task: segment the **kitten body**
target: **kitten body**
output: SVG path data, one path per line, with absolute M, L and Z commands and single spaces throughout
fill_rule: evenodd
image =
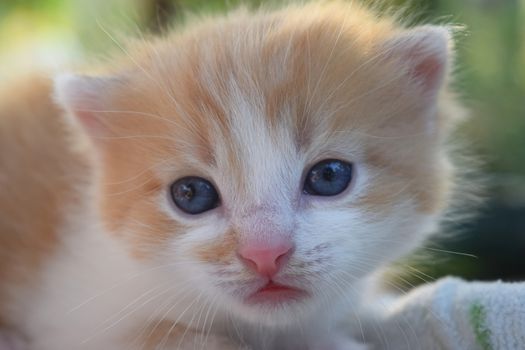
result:
M 459 111 L 447 88 L 451 36 L 446 28 L 429 26 L 407 29 L 388 16 L 382 18 L 355 3 L 332 2 L 288 7 L 278 11 L 238 12 L 219 18 L 207 19 L 171 35 L 128 47 L 123 58 L 97 74 L 58 76 L 54 89 L 46 78 L 32 78 L 30 89 L 12 92 L 0 109 L 2 140 L 0 182 L 14 191 L 0 193 L 0 272 L 2 276 L 0 318 L 7 329 L 14 329 L 24 335 L 29 349 L 134 349 L 151 348 L 344 349 L 361 347 L 352 337 L 360 338 L 360 297 L 372 273 L 418 246 L 435 227 L 449 200 L 454 177 L 444 143 Z M 219 206 L 196 216 L 184 212 L 170 199 L 170 187 L 175 180 L 190 176 L 205 178 L 219 191 Z M 353 174 L 349 187 L 333 197 L 306 194 L 303 185 L 310 168 L 325 159 L 340 159 L 352 164 Z M 290 243 L 287 259 L 270 278 L 254 270 L 239 253 L 246 246 L 266 247 Z M 293 288 L 295 297 L 250 299 L 271 282 Z

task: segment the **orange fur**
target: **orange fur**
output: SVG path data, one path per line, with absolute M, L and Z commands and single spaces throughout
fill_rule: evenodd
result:
M 88 182 L 90 174 L 86 140 L 82 134 L 72 135 L 61 117 L 61 112 L 51 101 L 51 81 L 43 76 L 35 74 L 8 85 L 0 94 L 0 185 L 2 189 L 0 194 L 0 320 L 7 305 L 1 301 L 6 299 L 7 287 L 25 285 L 33 288 L 37 282 L 38 271 L 52 252 L 59 239 L 56 229 L 64 219 L 67 207 L 75 198 L 77 194 L 74 188 Z
M 225 264 L 230 261 L 235 257 L 236 248 L 238 244 L 237 233 L 233 230 L 229 230 L 224 236 L 223 240 L 216 242 L 212 245 L 207 245 L 197 248 L 196 255 L 200 261 L 211 263 L 219 263 Z

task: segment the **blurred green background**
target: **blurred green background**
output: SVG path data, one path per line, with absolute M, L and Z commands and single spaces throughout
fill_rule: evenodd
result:
M 467 27 L 458 37 L 458 63 L 457 86 L 472 113 L 472 118 L 462 127 L 461 134 L 468 142 L 472 151 L 482 161 L 481 172 L 487 184 L 485 194 L 486 202 L 476 217 L 465 222 L 452 223 L 445 230 L 452 233 L 432 242 L 415 257 L 402 263 L 408 277 L 400 280 L 407 286 L 447 274 L 454 274 L 470 279 L 490 279 L 525 280 L 525 0 L 434 0 L 392 1 L 387 4 L 408 6 L 416 18 L 425 22 L 463 24 Z M 257 5 L 266 1 L 202 0 L 0 0 L 0 81 L 31 67 L 58 69 L 66 62 L 83 62 L 86 57 L 102 56 L 107 50 L 116 50 L 116 45 L 106 32 L 136 35 L 142 32 L 160 32 L 171 23 L 183 20 L 182 13 L 186 10 L 199 11 L 221 11 L 241 3 Z

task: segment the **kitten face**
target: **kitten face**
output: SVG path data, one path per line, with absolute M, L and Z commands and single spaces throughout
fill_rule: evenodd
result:
M 305 9 L 289 9 L 273 14 L 241 14 L 191 29 L 181 35 L 132 49 L 133 61 L 108 78 L 66 76 L 57 81 L 57 99 L 80 120 L 93 137 L 102 161 L 100 207 L 109 232 L 119 237 L 134 258 L 155 266 L 169 266 L 162 270 L 164 280 L 183 285 L 189 293 L 202 294 L 202 300 L 245 319 L 271 324 L 292 323 L 354 293 L 358 281 L 378 267 L 413 249 L 433 227 L 447 199 L 451 172 L 442 147 L 445 119 L 441 112 L 444 99 L 441 89 L 445 78 L 448 40 L 446 29 L 431 27 L 403 31 L 390 21 L 377 19 L 364 10 L 336 3 L 331 5 L 311 5 Z M 170 188 L 175 181 L 190 176 L 205 179 L 218 192 L 218 206 L 194 215 L 184 212 L 173 201 Z M 324 160 L 340 160 L 352 166 L 350 183 L 342 192 L 327 196 L 305 193 L 305 180 L 312 167 Z M 259 252 L 283 246 L 287 248 L 264 261 L 274 262 L 276 270 L 260 272 Z M 259 293 L 267 284 L 286 286 L 286 291 Z M 245 246 L 258 252 L 244 256 Z

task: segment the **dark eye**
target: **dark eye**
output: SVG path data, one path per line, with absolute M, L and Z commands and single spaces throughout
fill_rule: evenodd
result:
M 177 207 L 186 213 L 194 215 L 213 209 L 219 205 L 219 197 L 217 192 L 213 185 L 208 181 L 202 178 L 196 177 L 185 177 L 178 180 L 171 185 L 170 191 L 173 201 Z
M 333 159 L 327 159 L 315 164 L 309 171 L 306 177 L 304 185 L 304 192 L 311 195 L 326 196 L 334 196 L 344 191 L 348 186 L 352 179 L 352 164 L 344 161 Z

